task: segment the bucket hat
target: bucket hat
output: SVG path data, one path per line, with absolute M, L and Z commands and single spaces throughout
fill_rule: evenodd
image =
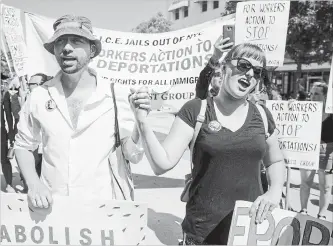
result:
M 93 34 L 92 26 L 91 21 L 87 18 L 82 16 L 66 15 L 57 19 L 53 25 L 54 33 L 52 37 L 44 44 L 44 48 L 49 52 L 54 55 L 54 42 L 60 37 L 64 35 L 75 35 L 83 37 L 89 40 L 95 44 L 96 48 L 96 52 L 94 55 L 95 58 L 101 51 L 101 44 L 100 40 L 96 38 Z

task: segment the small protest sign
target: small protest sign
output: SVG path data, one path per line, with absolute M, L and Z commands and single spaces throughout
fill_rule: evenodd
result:
M 13 65 L 16 72 L 20 77 L 26 75 L 26 70 L 25 66 L 28 58 L 27 59 L 26 45 L 25 43 L 23 29 L 20 16 L 21 13 L 19 9 L 4 5 L 1 5 L 2 21 L 2 26 L 6 41 L 11 55 L 13 60 Z
M 331 114 L 333 114 L 333 56 L 332 58 L 331 67 L 329 80 L 328 87 L 327 97 L 326 101 L 325 112 Z
M 281 209 L 274 209 L 272 213 L 268 214 L 267 220 L 266 220 L 261 224 L 255 224 L 255 215 L 251 218 L 249 217 L 249 213 L 252 203 L 244 201 L 237 201 L 234 210 L 229 236 L 228 245 L 299 245 L 332 245 L 333 239 L 331 236 L 332 230 L 332 223 L 324 220 L 317 219 L 313 217 Z
M 129 201 L 101 200 L 82 200 L 63 196 L 55 196 L 53 206 L 47 209 L 41 209 L 35 208 L 27 202 L 26 195 L 14 194 L 5 194 L 1 193 L 1 245 L 134 245 L 145 244 L 145 236 L 147 224 L 147 204 Z
M 319 164 L 320 143 L 321 135 L 322 113 L 323 104 L 321 102 L 303 101 L 297 101 L 293 102 L 270 100 L 265 103 L 267 107 L 271 112 L 277 127 L 277 133 L 280 148 L 283 152 L 286 164 L 292 167 L 314 170 L 318 170 Z
M 267 61 L 267 66 L 282 66 L 284 60 L 286 40 L 290 5 L 290 1 L 246 1 L 244 2 L 237 3 L 236 18 L 235 43 L 238 44 L 246 42 L 256 44 L 266 53 Z

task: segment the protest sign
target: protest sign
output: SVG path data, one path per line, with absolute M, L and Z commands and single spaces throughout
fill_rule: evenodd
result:
M 246 1 L 237 3 L 236 16 L 235 40 L 236 44 L 247 42 L 258 45 L 266 54 L 267 58 L 267 66 L 282 66 L 284 60 L 286 40 L 288 25 L 290 2 L 288 1 Z
M 303 101 L 296 101 L 294 102 L 269 100 L 265 104 L 272 114 L 277 128 L 277 134 L 279 141 L 279 145 L 285 157 L 286 164 L 291 167 L 302 168 L 312 170 L 317 170 L 319 166 L 320 142 L 321 138 L 322 110 L 323 106 L 321 102 Z
M 126 86 L 129 93 L 130 87 L 139 87 L 146 86 L 150 89 L 152 102 L 151 122 L 154 130 L 165 133 L 169 132 L 175 113 L 188 101 L 195 98 L 195 87 L 200 73 L 207 63 L 214 50 L 214 43 L 221 34 L 223 25 L 234 24 L 234 17 L 224 17 L 219 19 L 199 25 L 180 30 L 165 33 L 149 34 L 123 32 L 94 28 L 94 34 L 102 41 L 102 51 L 89 65 L 97 71 L 100 76 L 106 77 L 109 81 Z M 27 13 L 25 15 L 27 45 L 29 54 L 29 62 L 27 66 L 29 75 L 40 72 L 50 75 L 56 74 L 59 67 L 54 57 L 44 49 L 43 45 L 54 33 L 52 26 L 55 19 Z
M 333 114 L 333 56 L 332 58 L 331 67 L 329 80 L 328 87 L 327 97 L 326 101 L 325 112 L 331 114 Z
M 27 61 L 27 54 L 26 47 L 23 30 L 21 22 L 20 14 L 20 10 L 6 5 L 1 5 L 2 21 L 2 27 L 9 50 L 12 57 L 13 63 L 14 68 L 18 76 L 22 76 L 26 75 L 25 65 Z
M 233 214 L 232 222 L 229 235 L 228 245 L 299 245 L 332 245 L 333 241 L 331 234 L 332 232 L 332 223 L 324 220 L 317 219 L 313 217 L 281 209 L 274 209 L 272 213 L 268 215 L 267 219 L 261 224 L 255 224 L 255 215 L 251 219 L 249 216 L 249 211 L 252 205 L 252 203 L 244 201 L 237 201 L 235 207 Z
M 106 201 L 72 199 L 68 197 L 55 196 L 52 208 L 46 209 L 37 209 L 27 202 L 26 195 L 12 194 L 7 194 L 1 193 L 1 245 L 104 245 L 134 245 L 145 244 L 145 236 L 147 224 L 147 205 L 142 203 L 125 201 L 118 201 L 112 200 Z

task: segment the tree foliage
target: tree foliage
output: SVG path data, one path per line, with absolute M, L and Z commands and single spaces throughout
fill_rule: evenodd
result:
M 6 58 L 4 51 L 1 48 L 1 73 L 6 76 L 9 76 L 10 74 L 10 68 L 8 67 L 11 65 L 7 63 L 10 62 L 12 60 L 10 52 L 7 53 L 7 56 L 10 61 L 7 61 Z
M 236 13 L 236 9 L 237 5 L 238 2 L 242 2 L 243 1 L 234 1 L 228 0 L 230 1 L 227 1 L 225 6 L 225 10 L 222 14 L 222 16 L 228 15 Z
M 165 18 L 161 12 L 159 12 L 149 20 L 141 23 L 135 28 L 131 30 L 134 32 L 137 33 L 160 33 L 167 32 L 171 31 L 171 27 L 172 23 Z
M 332 56 L 333 26 L 333 2 L 325 1 L 292 1 L 291 3 L 290 14 L 286 47 L 286 51 L 292 60 L 293 59 L 297 63 L 304 64 L 308 64 L 313 62 L 320 63 L 326 62 L 330 60 Z

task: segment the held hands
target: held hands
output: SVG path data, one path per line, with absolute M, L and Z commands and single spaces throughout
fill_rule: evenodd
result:
M 230 38 L 225 38 L 224 40 L 222 34 L 217 40 L 214 45 L 214 52 L 212 58 L 214 62 L 218 62 L 219 60 L 223 55 L 223 53 L 227 52 L 231 49 L 234 44 L 233 42 L 229 42 Z
M 251 219 L 254 215 L 255 217 L 255 221 L 258 225 L 258 223 L 262 223 L 267 217 L 268 213 L 271 213 L 278 205 L 281 198 L 281 192 L 274 192 L 270 190 L 269 191 L 262 195 L 257 198 L 253 204 L 250 210 L 250 215 Z
M 148 92 L 148 88 L 146 87 L 141 87 L 140 89 L 136 90 L 132 88 L 130 90 L 131 92 L 129 96 L 129 100 L 131 107 L 131 108 L 134 113 L 135 117 L 138 122 L 142 122 L 146 119 L 148 114 L 151 109 L 151 100 Z

